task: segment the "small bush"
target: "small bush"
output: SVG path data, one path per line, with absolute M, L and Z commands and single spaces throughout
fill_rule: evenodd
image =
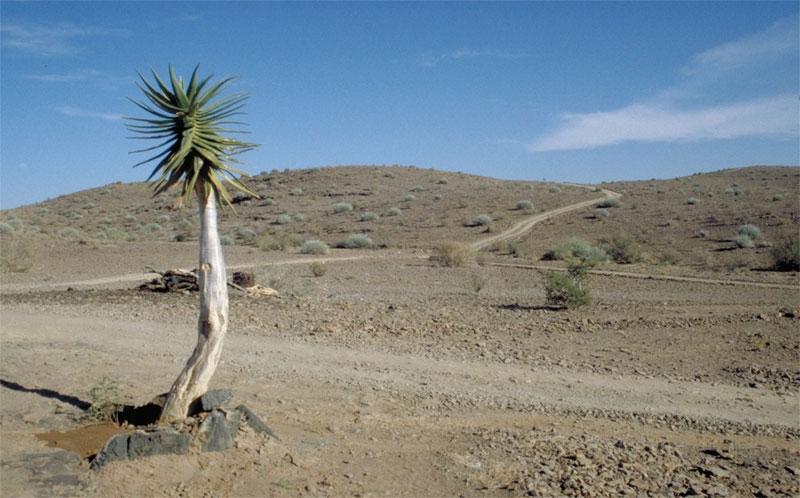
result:
M 102 232 L 98 232 L 95 234 L 95 238 L 99 240 L 103 240 L 107 239 L 107 235 L 106 233 L 101 231 Z
M 11 242 L 7 241 L 3 241 L 3 246 L 0 252 L 0 273 L 4 274 L 9 273 L 23 273 L 30 269 L 33 265 L 33 258 L 29 250 L 22 242 L 16 241 Z
M 447 184 L 449 183 L 447 179 L 445 178 L 441 178 L 436 182 L 439 184 Z
M 474 221 L 473 223 L 476 225 L 481 226 L 486 226 L 490 225 L 493 221 L 493 220 L 489 215 L 485 214 L 480 214 L 482 215 L 477 216 Z
M 448 267 L 457 267 L 464 266 L 475 259 L 475 250 L 465 244 L 457 242 L 447 241 L 438 244 L 434 249 L 434 251 L 430 259 L 438 265 Z
M 746 224 L 738 227 L 736 233 L 738 235 L 744 235 L 748 237 L 752 240 L 760 239 L 761 235 L 760 229 L 756 226 L 751 224 Z
M 167 200 L 167 196 L 163 194 L 155 198 L 154 201 L 157 203 L 162 203 L 166 201 Z
M 349 236 L 347 240 L 343 243 L 343 247 L 348 249 L 361 248 L 368 248 L 372 246 L 372 242 L 370 238 L 365 235 L 361 234 L 354 234 Z
M 78 234 L 78 230 L 74 229 L 76 228 L 67 227 L 67 228 L 62 229 L 60 233 L 62 237 L 70 237 L 75 236 Z
M 547 251 L 542 259 L 547 260 L 567 260 L 576 259 L 590 265 L 595 265 L 607 261 L 609 257 L 605 250 L 599 247 L 593 246 L 584 240 L 579 238 L 572 238 L 564 245 Z
M 544 274 L 544 284 L 547 304 L 551 306 L 573 309 L 591 304 L 591 295 L 587 284 L 588 276 L 588 269 L 590 265 L 584 264 L 571 264 L 566 273 L 561 272 L 549 271 Z
M 258 204 L 261 206 L 271 206 L 275 204 L 275 201 L 271 198 L 267 198 L 265 199 Z
M 91 202 L 89 202 L 83 206 L 82 209 L 87 210 L 91 209 L 95 207 L 95 204 Z
M 374 221 L 378 219 L 378 215 L 372 212 L 366 212 L 361 215 L 360 220 L 361 221 L 363 222 Z
M 782 201 L 784 198 L 785 197 L 781 194 L 774 194 L 772 198 L 773 201 Z
M 161 226 L 159 224 L 155 223 L 150 223 L 142 227 L 142 231 L 147 232 L 151 232 L 161 230 Z
M 102 217 L 104 218 L 100 218 L 98 221 L 99 224 L 108 224 L 112 223 L 112 221 L 111 219 L 107 217 Z
M 237 232 L 237 236 L 242 239 L 248 241 L 252 240 L 255 237 L 256 233 L 255 231 L 249 228 L 245 228 L 243 229 L 242 229 Z
M 748 236 L 743 234 L 739 234 L 732 239 L 732 241 L 737 248 L 750 248 L 754 246 L 753 240 Z
M 396 216 L 400 214 L 401 212 L 402 211 L 398 208 L 394 207 L 386 211 L 385 216 Z
M 775 269 L 782 271 L 800 271 L 800 239 L 796 236 L 792 236 L 777 244 L 771 250 Z
M 166 223 L 170 221 L 170 217 L 166 215 L 162 215 L 157 218 L 157 222 L 160 223 Z
M 298 213 L 294 215 L 293 214 L 292 219 L 297 222 L 301 222 L 305 221 L 306 218 L 305 215 L 301 214 L 302 213 Z
M 41 214 L 47 214 L 50 212 L 49 208 L 43 207 L 42 207 L 38 209 L 38 213 Z
M 671 249 L 666 249 L 660 254 L 659 261 L 661 264 L 668 265 L 676 265 L 680 263 L 682 259 L 680 253 L 675 250 Z
M 302 196 L 304 192 L 303 191 L 301 188 L 295 188 L 291 190 L 290 195 L 295 196 Z
M 12 234 L 16 231 L 15 230 L 11 224 L 3 222 L 0 222 L 0 234 Z
M 185 230 L 191 228 L 193 225 L 192 221 L 187 219 L 183 219 L 185 220 L 181 220 L 176 227 L 180 230 Z
M 276 223 L 280 225 L 285 225 L 291 223 L 292 220 L 290 216 L 286 214 L 279 214 L 276 219 Z
M 528 200 L 522 200 L 524 201 L 519 201 L 516 205 L 516 209 L 519 210 L 533 210 L 534 206 L 532 202 Z
M 630 237 L 616 234 L 609 238 L 604 238 L 599 241 L 599 245 L 609 256 L 613 260 L 618 263 L 629 264 L 638 262 L 642 259 L 640 246 Z
M 235 244 L 235 241 L 233 237 L 226 235 L 220 237 L 220 244 L 224 246 L 233 245 Z
M 597 219 L 605 217 L 608 217 L 610 213 L 607 209 L 601 208 L 599 208 L 594 210 L 594 218 Z
M 703 229 L 704 230 L 700 230 L 698 234 L 700 238 L 707 238 L 710 234 L 711 233 L 707 230 Z
M 553 186 L 549 187 L 549 192 L 552 193 L 559 193 L 561 192 L 561 188 L 557 186 Z
M 67 218 L 70 219 L 75 220 L 83 218 L 81 217 L 83 216 L 78 213 L 73 211 L 73 212 L 68 213 Z
M 696 198 L 692 197 L 691 197 L 687 199 L 687 204 L 691 205 L 695 205 L 700 203 L 700 200 Z
M 621 201 L 617 198 L 607 198 L 601 202 L 596 206 L 599 208 L 613 208 L 620 207 L 621 205 Z
M 267 251 L 278 250 L 283 251 L 291 247 L 298 247 L 301 245 L 302 241 L 295 236 L 284 232 L 280 232 L 274 235 L 264 234 L 257 238 L 255 242 L 256 246 L 263 250 Z
M 443 199 L 443 196 L 440 194 L 436 194 L 433 196 L 433 200 L 438 201 Z
M 390 172 L 387 172 L 382 175 L 386 178 L 394 178 L 394 174 Z
M 525 187 L 526 190 L 533 190 L 533 186 L 530 184 L 526 184 Z
M 422 192 L 425 190 L 424 187 L 418 185 L 410 189 L 414 192 Z
M 314 262 L 309 266 L 313 276 L 318 278 L 323 276 L 327 273 L 328 269 L 327 265 L 323 263 L 319 262 Z
M 123 218 L 125 222 L 130 223 L 134 222 L 138 219 L 135 216 L 131 215 L 127 215 Z
M 329 253 L 329 247 L 325 243 L 318 240 L 308 240 L 303 243 L 300 249 L 301 254 L 306 254 L 323 255 Z
M 340 213 L 354 210 L 352 204 L 348 203 L 340 202 L 342 203 L 338 203 L 334 204 L 333 209 L 334 213 Z
M 91 422 L 105 422 L 118 423 L 118 416 L 120 409 L 122 403 L 118 389 L 118 383 L 114 379 L 104 376 L 97 385 L 90 390 L 89 395 L 91 405 L 87 412 L 87 419 Z
M 404 202 L 411 202 L 417 199 L 416 198 L 414 195 L 410 194 L 408 195 L 406 195 L 403 199 Z

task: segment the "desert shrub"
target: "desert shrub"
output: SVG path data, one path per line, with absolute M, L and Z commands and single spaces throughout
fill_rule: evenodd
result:
M 545 260 L 570 260 L 575 259 L 591 265 L 595 265 L 607 261 L 609 257 L 605 250 L 599 247 L 593 246 L 583 239 L 577 238 L 571 238 L 566 244 L 547 251 L 542 259 Z
M 760 229 L 756 226 L 751 224 L 746 224 L 738 227 L 736 233 L 738 235 L 744 235 L 748 237 L 752 240 L 760 239 L 761 235 Z
M 666 265 L 676 265 L 680 263 L 682 259 L 680 253 L 673 249 L 666 249 L 660 254 L 659 259 L 659 263 Z
M 534 206 L 531 201 L 527 200 L 522 200 L 524 201 L 519 201 L 516 205 L 516 209 L 519 210 L 530 210 L 534 209 Z
M 161 230 L 161 226 L 157 223 L 150 223 L 142 227 L 142 231 L 147 232 L 151 232 Z
M 301 245 L 300 252 L 303 254 L 308 254 L 323 255 L 329 253 L 329 248 L 324 242 L 317 240 L 307 240 Z
M 784 198 L 785 197 L 781 194 L 774 194 L 772 198 L 773 201 L 782 201 Z
M 445 178 L 441 178 L 436 182 L 439 184 L 447 184 L 449 183 L 447 179 Z
M 400 214 L 401 212 L 402 211 L 398 208 L 395 207 L 388 209 L 386 213 L 384 214 L 387 216 L 396 216 Z
M 584 263 L 573 263 L 569 267 L 567 272 L 561 272 L 549 271 L 544 274 L 544 285 L 547 305 L 552 306 L 573 309 L 591 304 L 591 295 L 588 286 L 588 270 L 591 265 Z
M 533 186 L 530 184 L 526 184 L 525 187 L 526 190 L 533 190 Z
M 414 186 L 411 190 L 414 192 L 422 192 L 425 190 L 424 187 L 417 185 L 418 186 Z
M 12 234 L 16 231 L 10 223 L 3 222 L 0 222 L 0 234 Z
M 470 280 L 470 286 L 473 292 L 477 295 L 485 286 L 488 280 L 484 276 L 477 274 L 472 274 Z
M 310 170 L 310 172 L 315 173 L 317 173 L 321 171 L 321 167 L 312 167 Z
M 95 238 L 99 240 L 103 240 L 107 239 L 107 234 L 104 232 L 100 231 L 95 234 Z
M 711 233 L 707 230 L 703 229 L 704 230 L 700 230 L 698 234 L 700 238 L 707 238 L 710 234 Z
M 482 226 L 486 226 L 490 225 L 493 221 L 493 220 L 489 215 L 485 214 L 481 214 L 475 218 L 473 222 L 475 225 Z
M 733 237 L 732 241 L 737 248 L 750 248 L 754 246 L 753 240 L 748 236 L 744 234 L 740 234 Z
M 268 189 L 270 187 L 266 184 L 264 183 L 260 183 L 256 185 L 254 189 L 255 191 L 260 192 Z
M 237 236 L 242 239 L 247 241 L 251 240 L 255 237 L 256 233 L 253 229 L 247 228 L 243 228 L 245 229 L 242 229 L 237 232 Z
M 271 198 L 266 198 L 259 203 L 260 206 L 271 206 L 275 204 L 275 201 Z
M 39 226 L 35 225 L 30 225 L 27 230 L 29 232 L 33 233 L 37 233 L 41 232 L 41 230 Z
M 549 192 L 552 193 L 559 193 L 561 192 L 561 188 L 557 186 L 553 186 L 549 187 Z
M 294 215 L 293 214 L 292 219 L 297 222 L 301 222 L 305 221 L 306 218 L 305 215 L 301 214 L 302 213 L 298 213 Z
M 735 194 L 734 193 L 734 190 L 730 188 L 724 191 L 724 194 L 731 195 Z
M 50 212 L 49 208 L 43 207 L 42 207 L 38 209 L 38 213 L 41 214 L 47 214 Z
M 291 223 L 292 220 L 290 216 L 286 214 L 279 214 L 276 219 L 276 223 L 280 225 L 285 225 Z
M 78 230 L 74 228 L 70 227 L 65 227 L 67 228 L 62 229 L 60 233 L 62 237 L 70 237 L 75 236 L 78 234 Z
M 27 246 L 20 241 L 10 241 L 4 240 L 2 250 L 0 250 L 0 274 L 13 273 L 23 273 L 30 269 L 33 265 L 33 257 Z
M 374 221 L 378 219 L 378 215 L 372 212 L 366 212 L 361 215 L 360 220 L 360 221 L 365 222 L 370 221 Z
M 130 223 L 134 222 L 138 219 L 133 215 L 125 215 L 123 219 L 125 222 Z
M 157 222 L 160 223 L 166 223 L 170 221 L 170 217 L 166 215 L 162 215 L 157 218 Z
M 309 266 L 313 276 L 318 278 L 323 276 L 328 272 L 328 267 L 326 264 L 319 262 L 314 262 Z
M 416 198 L 414 195 L 410 194 L 408 195 L 406 195 L 403 199 L 404 202 L 411 202 L 417 199 Z
M 597 218 L 608 217 L 610 213 L 607 209 L 601 208 L 599 208 L 594 210 L 594 218 L 599 219 Z
M 692 197 L 691 197 L 687 199 L 687 204 L 691 205 L 695 205 L 700 203 L 700 200 L 696 198 Z
M 167 200 L 167 196 L 163 194 L 155 198 L 154 201 L 157 203 L 162 203 L 166 201 Z
M 89 202 L 83 206 L 82 209 L 87 210 L 91 209 L 95 207 L 95 204 L 91 202 Z
M 11 218 L 8 223 L 16 230 L 14 231 L 19 231 L 23 226 L 23 222 L 20 220 L 16 218 Z
M 98 221 L 99 224 L 108 224 L 112 223 L 112 221 L 111 219 L 107 217 L 102 217 L 104 218 L 100 218 Z
M 621 201 L 617 198 L 607 198 L 600 202 L 597 206 L 599 208 L 613 208 L 620 207 L 621 205 Z
M 185 230 L 191 228 L 193 225 L 192 221 L 187 219 L 183 219 L 185 220 L 181 220 L 176 227 L 180 230 Z
M 342 203 L 336 203 L 333 207 L 333 211 L 336 213 L 340 213 L 354 210 L 352 204 L 348 203 L 340 202 Z
M 235 241 L 233 237 L 226 235 L 224 235 L 220 237 L 220 244 L 224 246 L 230 245 L 234 245 Z
M 635 242 L 633 238 L 619 234 L 616 234 L 608 238 L 604 238 L 599 241 L 599 245 L 608 255 L 611 259 L 618 263 L 627 264 L 636 263 L 642 259 L 641 250 L 640 246 Z
M 443 196 L 440 194 L 436 194 L 433 196 L 433 200 L 438 201 L 443 199 Z
M 463 266 L 474 260 L 476 254 L 474 249 L 467 245 L 462 243 L 451 241 L 440 242 L 435 248 L 430 258 L 433 262 L 441 266 L 452 267 L 458 267 Z
M 87 419 L 91 422 L 107 422 L 118 423 L 118 415 L 122 404 L 117 381 L 106 376 L 104 376 L 97 385 L 89 391 L 89 397 L 91 404 L 86 415 Z
M 800 239 L 796 235 L 788 238 L 774 246 L 771 251 L 773 259 L 774 268 L 780 271 L 800 271 Z
M 343 247 L 348 249 L 361 248 L 368 248 L 372 246 L 372 240 L 368 236 L 361 234 L 354 234 L 349 236 L 347 240 L 343 243 Z
M 295 196 L 302 196 L 304 192 L 303 191 L 301 188 L 295 188 L 290 191 L 290 195 Z
M 258 237 L 255 242 L 256 246 L 265 251 L 279 250 L 283 251 L 291 247 L 298 247 L 301 245 L 302 241 L 294 235 L 282 232 L 280 232 L 274 235 L 264 234 Z
M 73 212 L 68 213 L 67 218 L 70 219 L 75 220 L 83 218 L 81 217 L 83 216 L 78 213 L 73 211 Z
M 743 194 L 743 191 L 740 189 L 734 189 L 733 193 L 734 193 L 735 196 L 739 196 Z
M 388 178 L 394 178 L 394 174 L 390 172 L 387 172 L 383 174 L 383 177 Z

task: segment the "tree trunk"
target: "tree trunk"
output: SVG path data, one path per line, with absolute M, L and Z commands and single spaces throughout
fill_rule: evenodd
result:
M 171 388 L 159 420 L 160 425 L 183 419 L 187 416 L 190 404 L 198 397 L 205 393 L 219 361 L 228 324 L 228 299 L 226 273 L 217 224 L 216 198 L 212 188 L 206 198 L 204 186 L 197 183 L 196 191 L 200 207 L 201 227 L 199 257 L 200 316 L 198 322 L 198 340 L 193 353 Z

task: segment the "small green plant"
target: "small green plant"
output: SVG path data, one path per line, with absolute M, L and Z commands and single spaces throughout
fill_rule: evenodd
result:
M 323 276 L 328 272 L 328 267 L 326 264 L 319 262 L 311 262 L 310 269 L 313 276 L 318 278 Z
M 384 214 L 387 216 L 398 216 L 401 212 L 402 211 L 398 208 L 394 207 L 389 209 L 388 209 L 386 213 Z
M 50 210 L 46 207 L 42 207 L 38 209 L 38 213 L 41 214 L 49 214 Z
M 470 280 L 470 286 L 473 292 L 473 293 L 477 294 L 485 287 L 486 283 L 486 279 L 484 276 L 477 274 L 472 274 Z
M 691 197 L 687 199 L 687 204 L 691 205 L 695 205 L 700 203 L 700 200 L 696 198 L 692 197 Z
M 704 230 L 700 230 L 698 234 L 700 238 L 707 238 L 710 234 L 711 233 L 707 230 L 703 229 Z
M 734 189 L 729 188 L 724 191 L 724 194 L 729 195 L 733 195 L 734 193 Z
M 635 263 L 641 261 L 642 257 L 640 246 L 635 242 L 633 238 L 619 234 L 616 234 L 608 238 L 604 238 L 599 241 L 599 247 L 603 249 L 609 256 L 613 260 L 618 263 L 627 264 Z
M 519 210 L 525 210 L 529 211 L 534 209 L 534 206 L 532 202 L 528 200 L 521 200 L 523 201 L 519 201 L 516 205 L 516 209 Z
M 557 186 L 552 186 L 548 189 L 550 193 L 559 193 L 561 192 L 561 188 Z
M 267 199 L 262 200 L 259 205 L 262 206 L 271 206 L 275 204 L 275 203 L 274 199 L 270 198 L 265 198 Z
M 343 243 L 343 247 L 348 249 L 363 248 L 368 248 L 372 246 L 372 240 L 365 235 L 361 234 L 354 234 L 349 236 L 347 240 Z
M 102 232 L 98 232 L 95 234 L 95 238 L 99 240 L 103 240 L 107 239 L 107 235 L 106 233 L 101 231 Z
M 349 203 L 341 202 L 342 203 L 338 203 L 334 204 L 333 209 L 334 213 L 340 213 L 344 212 L 351 211 L 353 210 L 353 206 Z
M 566 244 L 547 251 L 542 258 L 544 260 L 560 260 L 569 261 L 574 259 L 593 266 L 608 261 L 609 257 L 605 250 L 599 247 L 593 246 L 583 239 L 577 238 L 571 238 Z
M 167 200 L 167 196 L 164 194 L 157 196 L 154 200 L 154 202 L 158 203 L 162 203 L 166 201 Z
M 546 301 L 549 306 L 571 309 L 587 306 L 591 304 L 591 295 L 588 285 L 588 272 L 592 265 L 588 263 L 572 261 L 569 266 L 567 272 L 561 272 L 549 271 L 544 274 L 544 285 L 546 296 Z
M 224 246 L 233 245 L 235 244 L 235 241 L 233 237 L 226 235 L 224 235 L 220 237 L 220 244 Z
M 150 223 L 142 227 L 142 231 L 147 232 L 152 232 L 156 231 L 161 230 L 161 226 L 157 223 Z
M 3 240 L 3 246 L 0 252 L 0 274 L 13 273 L 23 273 L 29 270 L 33 265 L 33 257 L 27 246 L 20 241 L 13 241 Z
M 255 242 L 256 246 L 265 251 L 284 251 L 291 247 L 299 247 L 302 243 L 302 241 L 294 235 L 283 232 L 280 232 L 274 235 L 264 234 L 258 237 Z
M 99 224 L 108 224 L 112 223 L 112 221 L 111 219 L 107 217 L 102 217 L 104 218 L 100 218 L 98 221 Z
M 418 186 L 414 186 L 411 190 L 414 192 L 422 192 L 425 190 L 424 187 L 417 185 Z
M 192 221 L 187 219 L 183 219 L 185 220 L 181 220 L 177 225 L 178 230 L 185 230 L 190 229 L 193 225 Z
M 469 246 L 462 243 L 451 241 L 446 241 L 438 244 L 434 249 L 433 253 L 430 258 L 433 262 L 441 266 L 450 267 L 458 267 L 466 265 L 475 259 L 476 251 Z
M 490 225 L 493 221 L 493 219 L 487 214 L 481 214 L 475 218 L 473 222 L 475 225 L 482 226 L 486 226 Z
M 387 172 L 383 174 L 383 177 L 388 178 L 394 178 L 394 174 L 391 172 Z
M 787 238 L 773 247 L 771 252 L 775 269 L 782 271 L 800 271 L 800 238 L 795 235 Z
M 75 236 L 78 234 L 78 230 L 74 228 L 70 227 L 65 227 L 67 228 L 62 229 L 60 233 L 62 237 L 70 237 Z
M 372 212 L 366 212 L 361 215 L 360 220 L 360 221 L 364 222 L 373 221 L 377 220 L 379 218 L 378 215 Z
M 276 223 L 280 225 L 285 225 L 291 223 L 292 220 L 290 216 L 286 214 L 279 214 L 276 219 Z
M 95 207 L 95 204 L 91 202 L 89 202 L 83 206 L 82 209 L 87 210 L 91 209 Z
M 440 194 L 436 194 L 433 196 L 433 200 L 438 201 L 443 199 L 443 196 Z
M 292 219 L 297 222 L 301 222 L 305 221 L 306 217 L 302 213 L 298 213 L 294 215 L 293 214 Z
M 436 182 L 439 184 L 443 184 L 445 185 L 449 183 L 447 179 L 445 178 L 441 178 Z
M 304 192 L 303 191 L 301 188 L 295 188 L 291 190 L 290 195 L 295 196 L 302 196 Z
M 250 241 L 255 238 L 256 234 L 256 233 L 253 229 L 247 228 L 243 228 L 238 231 L 237 234 L 238 237 L 246 241 Z
M 157 218 L 157 222 L 160 223 L 166 223 L 170 221 L 170 217 L 167 215 L 162 215 Z
M 318 240 L 312 239 L 313 240 L 308 240 L 303 243 L 300 249 L 301 254 L 305 254 L 324 255 L 329 253 L 329 247 L 323 242 Z
M 130 223 L 136 222 L 137 219 L 136 216 L 132 215 L 127 215 L 123 218 L 125 222 Z
M 784 198 L 785 197 L 781 194 L 774 194 L 772 198 L 773 201 L 782 201 Z
M 526 190 L 533 190 L 533 186 L 530 184 L 526 184 L 525 187 Z
M 594 210 L 594 218 L 597 219 L 601 218 L 608 217 L 610 213 L 607 209 L 601 208 L 599 208 Z
M 621 201 L 617 198 L 607 198 L 599 203 L 597 206 L 599 208 L 616 208 L 621 206 Z
M 73 212 L 68 213 L 67 218 L 70 219 L 75 220 L 83 218 L 81 217 L 83 216 L 78 213 L 73 211 Z
M 739 234 L 734 237 L 732 241 L 737 248 L 753 248 L 754 244 L 753 240 L 747 235 L 743 234 Z
M 752 240 L 760 239 L 761 235 L 760 229 L 756 226 L 752 224 L 746 224 L 738 227 L 736 233 L 738 235 L 744 235 L 748 237 Z
M 16 231 L 10 223 L 3 222 L 0 222 L 0 234 L 12 234 Z
M 86 416 L 89 421 L 95 423 L 108 422 L 117 424 L 119 422 L 118 417 L 121 406 L 122 405 L 117 381 L 105 375 L 89 392 L 89 397 L 91 404 L 87 412 Z
M 411 202 L 415 200 L 416 200 L 416 196 L 415 196 L 411 194 L 404 196 L 403 201 L 406 202 Z

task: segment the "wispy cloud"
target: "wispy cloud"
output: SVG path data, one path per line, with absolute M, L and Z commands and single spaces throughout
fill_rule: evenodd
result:
M 106 77 L 106 75 L 100 71 L 90 69 L 63 74 L 59 74 L 25 75 L 26 78 L 45 82 L 62 83 L 66 83 L 84 81 Z
M 796 17 L 777 22 L 762 32 L 711 48 L 694 56 L 681 71 L 683 78 L 676 86 L 664 89 L 656 98 L 608 111 L 584 113 L 565 113 L 560 116 L 560 124 L 554 131 L 526 145 L 526 149 L 533 152 L 586 149 L 628 142 L 669 142 L 726 139 L 748 136 L 797 136 L 800 105 L 797 94 L 752 94 L 749 98 L 711 105 L 697 105 L 696 102 L 709 101 L 714 95 L 714 86 L 734 78 L 741 78 L 744 71 L 753 72 L 767 60 L 781 60 L 783 56 L 796 54 L 798 49 L 798 31 Z
M 62 114 L 73 117 L 87 118 L 107 120 L 113 121 L 122 120 L 123 116 L 119 114 L 96 112 L 72 106 L 60 106 L 56 107 L 56 111 Z
M 25 24 L 5 23 L 0 28 L 2 32 L 2 45 L 4 49 L 15 49 L 29 54 L 45 56 L 60 56 L 73 54 L 80 51 L 80 46 L 77 42 L 82 38 L 119 33 L 118 31 L 87 26 L 80 26 L 70 23 L 48 24 Z
M 422 64 L 427 67 L 434 67 L 441 62 L 448 60 L 454 60 L 472 58 L 488 58 L 513 59 L 527 57 L 528 54 L 521 52 L 513 52 L 490 49 L 484 49 L 478 50 L 463 48 L 446 53 L 424 56 Z

